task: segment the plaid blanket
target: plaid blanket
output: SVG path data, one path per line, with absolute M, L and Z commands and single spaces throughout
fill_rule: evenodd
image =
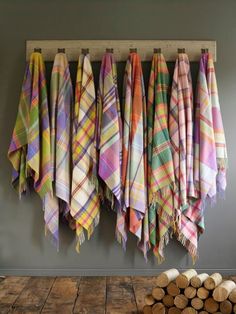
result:
M 148 185 L 149 207 L 149 223 L 150 241 L 154 248 L 155 255 L 162 261 L 164 257 L 163 251 L 164 245 L 169 239 L 169 231 L 173 224 L 174 218 L 173 197 L 174 179 L 175 181 L 172 155 L 168 127 L 168 107 L 169 75 L 167 66 L 164 57 L 161 53 L 154 53 L 152 63 L 148 91 L 148 107 L 147 111 L 148 131 Z
M 194 209 L 189 207 L 189 199 L 196 196 L 195 193 L 193 178 L 193 116 L 192 118 L 193 105 L 192 82 L 191 77 L 189 60 L 186 54 L 180 53 L 176 61 L 172 85 L 169 118 L 169 129 L 172 147 L 172 151 L 174 167 L 176 188 L 174 195 L 174 207 L 176 211 L 177 231 L 178 240 L 187 248 L 191 256 L 195 259 L 197 252 L 197 245 L 198 235 L 195 216 L 198 216 Z
M 99 221 L 100 211 L 100 204 L 98 194 L 93 179 L 93 162 L 95 147 L 94 136 L 95 138 L 96 106 L 96 101 L 94 81 L 89 55 L 81 54 L 79 58 L 75 94 L 75 99 L 73 131 L 73 162 L 72 187 L 70 213 L 76 219 L 76 231 L 78 240 L 77 245 L 77 252 L 84 239 L 83 229 L 87 229 L 88 237 L 90 237 Z
M 126 65 L 124 83 L 124 106 L 123 110 L 124 114 L 123 139 L 123 153 L 122 176 L 122 181 L 124 189 L 124 211 L 128 210 L 129 216 L 129 230 L 137 236 L 140 243 L 142 237 L 143 219 L 147 211 L 147 158 L 146 153 L 147 147 L 146 143 L 147 139 L 146 133 L 147 129 L 146 122 L 146 106 L 144 85 L 141 62 L 139 55 L 133 51 L 129 56 Z M 143 249 L 148 247 L 148 243 L 140 247 Z M 144 220 L 148 225 L 148 219 Z M 144 255 L 146 255 L 146 248 L 144 251 Z M 148 230 L 148 226 L 144 229 Z
M 70 201 L 71 180 L 70 176 L 71 166 L 71 135 L 71 113 L 73 101 L 73 93 L 68 61 L 65 53 L 57 53 L 55 57 L 51 77 L 51 88 L 50 92 L 51 100 L 50 116 L 51 124 L 51 155 L 53 179 L 53 195 L 47 195 L 44 202 L 45 212 L 46 231 L 49 231 L 52 236 L 52 239 L 58 249 L 59 239 L 58 235 L 59 221 L 59 211 L 65 213 L 68 209 Z
M 199 196 L 203 200 L 203 204 L 208 199 L 212 202 L 214 202 L 218 191 L 223 192 L 226 187 L 226 179 L 227 155 L 224 132 L 220 109 L 216 79 L 213 60 L 211 54 L 203 53 L 200 60 L 199 75 L 197 85 L 197 93 L 196 106 L 195 121 L 194 144 L 195 148 L 194 165 L 194 178 L 197 191 Z
M 50 136 L 49 123 L 48 104 L 46 83 L 45 74 L 45 67 L 41 53 L 35 52 L 31 54 L 30 59 L 26 66 L 19 105 L 18 113 L 8 153 L 8 157 L 13 166 L 12 183 L 20 195 L 27 190 L 27 179 L 31 178 L 33 181 L 34 189 L 42 198 L 52 190 L 52 183 L 50 161 Z
M 122 130 L 120 106 L 117 83 L 117 72 L 116 65 L 113 53 L 106 52 L 102 60 L 99 80 L 98 99 L 98 115 L 99 113 L 97 128 L 98 130 L 97 145 L 99 157 L 98 158 L 98 173 L 99 177 L 102 181 L 103 194 L 107 200 L 109 200 L 113 209 L 115 209 L 120 216 L 122 209 L 122 193 L 121 170 L 122 146 Z M 125 245 L 126 239 L 125 225 L 121 223 L 117 225 L 116 235 L 119 241 L 122 241 L 123 245 Z

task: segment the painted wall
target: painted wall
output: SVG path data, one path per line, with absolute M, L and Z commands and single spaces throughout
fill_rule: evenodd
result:
M 56 252 L 44 235 L 44 224 L 40 201 L 37 195 L 29 195 L 20 201 L 10 184 L 11 168 L 6 156 L 17 112 L 20 91 L 25 64 L 25 40 L 30 39 L 197 39 L 216 39 L 218 58 L 216 67 L 222 111 L 228 145 L 229 161 L 228 187 L 225 201 L 219 201 L 216 207 L 207 209 L 206 214 L 206 231 L 200 240 L 200 257 L 196 265 L 198 269 L 210 270 L 215 269 L 230 273 L 236 273 L 236 215 L 235 202 L 236 170 L 235 160 L 236 152 L 235 138 L 236 130 L 236 8 L 236 1 L 232 0 L 225 1 L 217 0 L 102 0 L 43 0 L 39 1 L 31 0 L 12 1 L 0 0 L 0 180 L 0 273 L 7 274 L 150 274 L 162 269 L 171 267 L 186 268 L 191 266 L 191 260 L 182 246 L 173 240 L 166 250 L 166 262 L 159 266 L 151 254 L 147 264 L 136 247 L 136 239 L 130 236 L 126 254 L 115 240 L 115 213 L 103 210 L 100 224 L 91 240 L 84 244 L 79 255 L 75 252 L 75 242 L 73 232 L 61 225 L 60 235 L 61 243 L 60 252 Z M 119 64 L 119 83 L 121 83 L 124 64 Z M 145 76 L 147 80 L 150 63 L 144 63 Z M 93 65 L 97 80 L 99 63 Z M 76 64 L 71 64 L 73 79 L 75 76 Z M 193 77 L 196 78 L 197 65 L 193 65 Z M 47 67 L 49 75 L 51 65 Z

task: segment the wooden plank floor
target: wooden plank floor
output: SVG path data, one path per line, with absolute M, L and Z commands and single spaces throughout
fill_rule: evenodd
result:
M 115 277 L 7 277 L 4 279 L 0 279 L 0 314 L 8 313 L 23 314 L 41 313 L 62 314 L 77 313 L 86 314 L 127 314 L 142 313 L 142 309 L 144 304 L 144 296 L 151 291 L 155 284 L 156 277 L 143 277 L 139 276 L 131 277 L 113 276 Z M 236 276 L 231 278 L 236 281 Z

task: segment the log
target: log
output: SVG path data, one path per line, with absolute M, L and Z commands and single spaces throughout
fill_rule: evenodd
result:
M 176 285 L 180 288 L 185 288 L 189 286 L 190 282 L 190 281 L 192 277 L 197 275 L 197 273 L 194 269 L 190 269 L 186 271 L 179 275 L 176 279 Z
M 152 310 L 152 314 L 165 314 L 166 310 L 165 312 L 165 307 L 163 303 L 160 302 L 156 303 L 154 306 L 153 304 Z
M 197 314 L 198 313 L 194 308 L 190 307 L 186 307 L 181 313 L 184 314 Z
M 208 298 L 207 298 L 204 303 L 204 308 L 208 313 L 212 313 L 216 312 L 219 308 L 219 303 L 215 301 L 212 297 Z
M 233 303 L 236 304 L 236 288 L 234 288 L 231 292 L 229 296 L 229 300 Z
M 174 304 L 174 297 L 170 295 L 165 295 L 162 300 L 163 304 L 167 307 L 172 307 Z
M 194 309 L 199 310 L 203 308 L 204 304 L 203 300 L 197 297 L 196 297 L 191 300 L 191 304 Z
M 221 302 L 225 301 L 228 297 L 229 295 L 236 286 L 235 282 L 230 280 L 227 280 L 223 282 L 218 286 L 214 289 L 213 293 L 213 297 L 215 301 Z
M 236 303 L 233 308 L 233 313 L 236 313 Z
M 177 295 L 174 299 L 174 304 L 177 308 L 181 309 L 185 309 L 183 308 L 187 307 L 188 303 L 188 299 L 185 295 L 181 294 Z
M 155 287 L 154 289 L 153 287 L 152 294 L 153 298 L 158 301 L 162 300 L 165 294 L 165 293 L 164 289 L 163 289 L 159 287 Z
M 220 303 L 220 312 L 224 314 L 231 314 L 232 312 L 233 307 L 232 303 L 228 300 L 226 300 Z
M 204 311 L 200 311 L 199 314 L 208 314 L 208 312 L 203 310 Z
M 143 308 L 143 314 L 152 314 L 152 307 L 148 305 L 145 305 Z
M 169 308 L 168 310 L 168 314 L 181 314 L 181 310 L 174 306 L 174 307 Z
M 200 288 L 203 285 L 204 281 L 210 276 L 206 273 L 203 273 L 192 277 L 191 280 L 191 285 L 196 288 Z
M 222 282 L 222 277 L 220 273 L 215 273 L 213 274 L 207 278 L 204 282 L 204 287 L 209 290 L 212 290 Z
M 186 288 L 185 287 L 184 294 L 188 299 L 193 299 L 196 295 L 197 293 L 197 289 L 191 286 L 190 286 Z
M 154 304 L 155 302 L 155 301 L 154 297 L 150 294 L 149 294 L 147 295 L 146 295 L 144 300 L 146 305 L 150 305 L 150 306 Z
M 174 282 L 171 282 L 167 287 L 167 293 L 172 296 L 174 297 L 178 295 L 179 293 L 180 295 L 180 290 Z
M 170 282 L 175 280 L 179 274 L 179 271 L 176 269 L 171 269 L 161 273 L 157 278 L 157 286 L 161 287 L 162 288 L 167 287 Z
M 209 294 L 209 289 L 208 291 L 205 287 L 201 287 L 197 290 L 197 294 L 198 298 L 203 299 L 203 300 L 208 298 Z

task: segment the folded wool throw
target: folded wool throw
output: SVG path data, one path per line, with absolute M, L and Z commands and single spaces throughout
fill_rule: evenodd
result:
M 76 221 L 76 231 L 78 240 L 77 245 L 77 252 L 84 239 L 85 239 L 83 229 L 86 229 L 88 234 L 88 239 L 90 237 L 99 221 L 100 211 L 100 202 L 93 176 L 93 168 L 95 152 L 95 134 L 96 112 L 96 101 L 95 88 L 92 68 L 89 55 L 81 54 L 79 58 L 75 92 L 75 102 L 73 122 L 73 161 L 72 184 L 71 200 L 70 213 Z
M 12 183 L 20 195 L 27 190 L 27 180 L 31 178 L 33 182 L 34 189 L 42 198 L 52 190 L 52 183 L 50 159 L 50 136 L 49 123 L 48 104 L 46 83 L 45 74 L 45 67 L 41 53 L 35 52 L 31 55 L 26 67 L 22 88 L 17 118 L 11 142 L 8 153 L 8 157 L 12 164 L 13 168 Z
M 147 137 L 146 106 L 144 85 L 141 62 L 139 55 L 135 52 L 131 52 L 126 64 L 124 83 L 124 95 L 123 114 L 124 118 L 123 133 L 123 149 L 122 172 L 122 182 L 124 189 L 124 211 L 127 211 L 128 215 L 128 225 L 131 232 L 137 236 L 145 256 L 149 247 L 148 226 L 148 219 L 144 219 L 144 222 L 147 224 L 144 229 L 147 234 L 145 243 L 142 243 L 143 238 L 143 216 L 148 215 L 147 208 Z
M 224 192 L 226 187 L 227 152 L 224 131 L 219 102 L 217 85 L 212 55 L 209 53 L 204 53 L 201 55 L 197 88 L 196 108 L 195 119 L 194 145 L 195 149 L 194 162 L 194 180 L 199 196 L 204 202 L 208 199 L 214 202 L 217 194 L 217 192 Z
M 174 194 L 174 206 L 176 213 L 177 238 L 188 250 L 194 261 L 197 254 L 198 232 L 196 221 L 197 215 L 194 210 L 190 205 L 190 198 L 195 197 L 195 192 L 193 180 L 193 102 L 192 83 L 189 60 L 185 53 L 180 53 L 176 61 L 173 79 L 170 104 L 169 121 L 169 131 L 171 140 L 173 160 L 174 165 L 175 181 L 176 188 Z
M 53 243 L 58 247 L 59 241 L 58 228 L 59 230 L 59 212 L 63 212 L 64 215 L 67 210 L 70 202 L 71 178 L 70 180 L 71 162 L 71 115 L 73 100 L 73 93 L 68 61 L 65 53 L 57 53 L 54 60 L 51 78 L 51 87 L 50 94 L 51 98 L 50 111 L 51 133 L 51 157 L 53 180 L 53 196 L 47 195 L 44 202 L 45 212 L 46 231 L 49 231 L 52 236 Z
M 149 213 L 149 223 L 150 241 L 154 248 L 154 252 L 161 263 L 164 257 L 163 249 L 165 244 L 167 244 L 169 240 L 169 234 L 175 218 L 175 213 L 173 205 L 173 198 L 174 180 L 175 182 L 173 163 L 170 140 L 168 128 L 168 104 L 169 78 L 169 72 L 164 57 L 161 53 L 155 53 L 153 56 L 149 83 L 148 92 L 148 106 L 147 110 L 148 132 L 148 179 Z

